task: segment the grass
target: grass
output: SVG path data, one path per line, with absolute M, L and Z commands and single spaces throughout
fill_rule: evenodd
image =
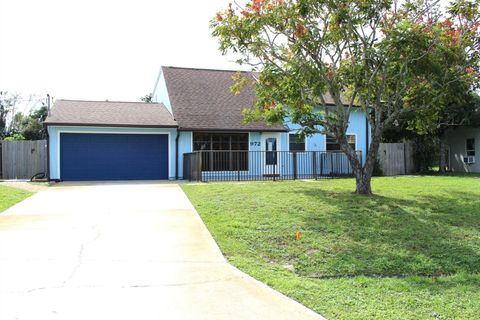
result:
M 242 270 L 331 319 L 477 319 L 480 312 L 480 178 L 476 176 L 427 176 L 417 177 L 376 178 L 373 182 L 374 197 L 353 195 L 354 181 L 350 179 L 333 180 L 184 185 L 183 188 L 197 209 L 228 260 Z M 295 241 L 295 231 L 301 231 L 301 241 Z
M 21 201 L 25 199 L 33 194 L 33 192 L 28 191 L 11 187 L 4 186 L 0 185 L 0 212 L 2 212 L 8 208 Z

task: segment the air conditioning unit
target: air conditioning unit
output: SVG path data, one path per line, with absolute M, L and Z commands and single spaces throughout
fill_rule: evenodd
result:
M 475 156 L 466 156 L 468 157 L 464 157 L 464 163 L 469 164 L 474 164 L 475 162 Z

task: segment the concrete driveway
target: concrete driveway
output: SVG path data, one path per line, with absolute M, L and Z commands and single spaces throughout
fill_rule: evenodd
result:
M 190 319 L 322 319 L 319 315 L 244 274 L 227 263 L 202 221 L 178 185 L 154 183 L 108 183 L 60 184 L 39 193 L 0 214 L 0 320 L 18 319 Z

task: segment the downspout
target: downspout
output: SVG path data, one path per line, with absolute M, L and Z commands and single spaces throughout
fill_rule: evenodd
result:
M 177 128 L 177 130 L 175 148 L 175 180 L 177 180 L 179 179 L 178 168 L 179 170 L 178 166 L 179 160 L 178 162 L 179 152 L 179 139 L 180 133 Z
M 47 169 L 46 167 L 47 175 L 47 179 L 50 183 L 51 179 L 50 174 L 50 140 L 48 128 L 48 125 L 44 123 L 45 133 L 46 131 L 47 149 Z M 51 110 L 51 99 L 50 94 L 47 94 L 47 116 L 50 116 Z
M 47 169 L 46 167 L 47 175 L 47 179 L 50 183 L 51 179 L 50 181 L 50 143 L 49 138 L 48 125 L 44 125 L 45 127 L 47 142 Z

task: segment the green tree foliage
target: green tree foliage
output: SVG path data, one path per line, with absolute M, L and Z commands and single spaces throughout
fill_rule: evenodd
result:
M 237 91 L 250 82 L 255 88 L 257 96 L 256 104 L 246 111 L 246 120 L 263 119 L 269 122 L 281 122 L 286 116 L 301 126 L 303 134 L 326 133 L 335 137 L 348 158 L 356 177 L 356 193 L 371 194 L 370 182 L 382 133 L 386 128 L 409 112 L 420 113 L 427 109 L 429 116 L 455 99 L 447 96 L 454 92 L 462 94 L 471 89 L 479 74 L 479 0 L 456 0 L 444 11 L 437 2 L 428 1 L 352 0 L 251 0 L 243 6 L 231 5 L 212 20 L 213 35 L 218 38 L 222 54 L 234 53 L 238 58 L 238 63 L 251 65 L 259 74 L 255 81 L 241 80 L 231 89 Z M 366 161 L 362 161 L 348 143 L 346 133 L 350 115 L 357 108 L 364 109 L 371 127 L 372 137 Z M 325 103 L 325 93 L 332 97 L 334 105 Z
M 447 164 L 446 157 L 447 153 L 446 148 L 445 135 L 448 130 L 454 130 L 459 127 L 464 126 L 480 126 L 480 97 L 474 91 L 462 96 L 456 102 L 452 101 L 439 107 L 415 112 L 405 113 L 403 117 L 399 119 L 383 132 L 382 142 L 395 142 L 410 141 L 415 143 L 415 156 L 417 167 L 417 172 L 424 173 L 429 172 L 433 166 L 438 166 L 440 172 L 445 172 Z M 451 95 L 458 95 L 456 92 Z
M 147 103 L 151 103 L 153 102 L 152 98 L 153 100 L 153 96 L 152 93 L 150 93 L 140 98 L 141 100 L 142 101 Z
M 40 140 L 46 138 L 46 132 L 43 123 L 48 113 L 47 106 L 43 105 L 40 108 L 32 110 L 27 116 L 22 113 L 16 113 L 13 117 L 10 127 L 9 135 L 13 137 L 17 134 L 25 138 L 23 139 L 13 139 L 16 140 Z
M 6 141 L 13 141 L 26 140 L 26 139 L 22 134 L 16 133 L 14 134 L 13 134 L 9 136 L 4 139 Z
M 413 131 L 425 136 L 424 140 L 430 139 L 433 143 L 438 145 L 438 159 L 439 171 L 445 173 L 447 164 L 446 157 L 447 152 L 446 148 L 445 135 L 447 130 L 456 128 L 460 126 L 471 125 L 477 125 L 476 116 L 478 111 L 480 111 L 480 98 L 476 93 L 472 92 L 462 95 L 463 91 L 453 91 L 438 108 L 421 109 L 417 112 L 410 115 L 410 119 L 408 122 L 408 128 Z
M 9 93 L 5 91 L 0 91 L 0 138 L 1 138 L 7 135 L 9 131 L 7 127 L 8 118 L 14 113 L 15 106 L 18 101 L 19 97 L 18 95 Z

